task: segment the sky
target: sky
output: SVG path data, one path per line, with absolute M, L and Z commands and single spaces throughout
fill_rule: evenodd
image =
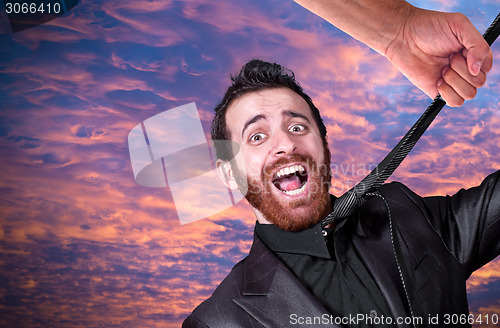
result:
M 255 219 L 245 200 L 193 223 L 180 224 L 170 187 L 144 187 L 135 182 L 128 144 L 128 134 L 143 121 L 176 107 L 195 102 L 206 139 L 215 107 L 229 84 L 229 74 L 234 73 L 247 61 L 256 57 L 288 66 L 323 113 L 332 151 L 333 194 L 340 196 L 380 161 L 432 101 L 417 89 L 383 57 L 290 0 L 242 1 L 81 0 L 68 14 L 26 31 L 12 33 L 1 3 L 0 32 L 0 327 L 179 327 L 183 319 L 214 290 L 233 265 L 245 257 L 251 245 Z M 391 180 L 401 181 L 422 196 L 450 194 L 479 184 L 486 176 L 500 168 L 500 65 L 495 65 L 476 98 L 458 109 L 445 107 Z M 500 314 L 500 262 L 499 258 L 474 273 L 467 283 L 471 313 Z M 481 33 L 500 11 L 498 0 L 413 0 L 412 4 L 427 9 L 465 13 Z M 500 58 L 500 44 L 492 47 L 494 58 Z M 204 197 L 194 189 L 192 198 Z

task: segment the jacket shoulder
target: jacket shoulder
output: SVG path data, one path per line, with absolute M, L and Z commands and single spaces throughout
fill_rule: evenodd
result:
M 215 290 L 211 296 L 196 307 L 191 314 L 185 320 L 182 326 L 184 328 L 196 327 L 197 328 L 207 327 L 228 328 L 252 326 L 252 319 L 232 300 L 241 297 L 241 292 L 244 282 L 243 270 L 244 264 L 248 257 L 246 257 L 235 265 L 231 271 Z

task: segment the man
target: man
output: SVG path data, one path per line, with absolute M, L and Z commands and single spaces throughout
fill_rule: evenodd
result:
M 491 174 L 479 187 L 461 191 L 452 197 L 421 198 L 403 185 L 396 183 L 386 185 L 345 222 L 322 229 L 320 221 L 332 211 L 332 198 L 328 193 L 330 182 L 330 158 L 325 127 L 317 109 L 295 80 L 293 74 L 279 65 L 255 60 L 246 64 L 236 77 L 217 108 L 212 127 L 212 138 L 216 140 L 227 139 L 239 144 L 242 156 L 230 163 L 231 149 L 217 148 L 219 174 L 229 188 L 248 187 L 247 198 L 257 218 L 253 245 L 247 258 L 237 264 L 208 300 L 204 301 L 185 321 L 182 327 L 277 327 L 302 326 L 357 327 L 383 325 L 404 327 L 457 325 L 450 315 L 466 316 L 468 312 L 465 282 L 472 272 L 494 258 L 500 251 L 500 202 L 499 173 Z M 468 93 L 480 86 L 485 78 L 481 73 L 468 70 L 466 53 L 458 53 L 448 66 L 454 77 L 443 76 L 451 98 Z M 492 65 L 486 60 L 482 73 L 486 73 Z
M 397 318 L 404 320 L 413 317 L 424 327 L 431 316 L 438 316 L 440 326 L 447 324 L 446 314 L 468 315 L 465 282 L 472 272 L 494 258 L 500 251 L 500 193 L 498 172 L 489 176 L 480 187 L 461 191 L 453 197 L 421 198 L 399 183 L 384 185 L 380 190 L 382 198 L 374 197 L 365 204 L 344 224 L 322 230 L 320 222 L 331 210 L 332 201 L 328 194 L 330 157 L 326 140 L 326 131 L 317 109 L 289 72 L 279 65 L 255 60 L 248 63 L 233 80 L 233 84 L 216 110 L 212 131 L 214 141 L 224 138 L 240 143 L 242 157 L 233 166 L 227 161 L 230 150 L 218 149 L 218 169 L 230 189 L 248 183 L 247 198 L 258 220 L 255 231 L 254 243 L 247 258 L 237 264 L 208 300 L 202 303 L 184 322 L 184 327 L 281 327 L 307 325 L 307 320 L 326 320 L 328 315 L 335 316 L 324 322 L 333 327 L 336 320 L 349 327 L 371 326 L 374 320 L 390 317 L 395 327 Z M 391 224 L 396 225 L 399 248 L 406 263 L 398 263 L 394 254 L 395 242 Z M 368 316 L 359 321 L 344 321 L 360 314 Z M 410 281 L 401 279 L 402 271 L 406 271 Z M 241 161 L 245 162 L 245 172 L 240 171 Z

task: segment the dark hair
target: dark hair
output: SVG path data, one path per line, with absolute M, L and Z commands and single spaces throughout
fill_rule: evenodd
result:
M 236 76 L 230 76 L 232 83 L 227 90 L 221 102 L 215 108 L 215 115 L 212 122 L 211 137 L 215 144 L 217 157 L 223 160 L 230 160 L 232 156 L 232 150 L 227 142 L 218 143 L 215 141 L 222 140 L 230 140 L 230 135 L 226 127 L 225 114 L 232 101 L 248 93 L 272 88 L 287 87 L 302 97 L 310 107 L 315 121 L 319 129 L 321 137 L 326 141 L 326 128 L 318 110 L 313 103 L 310 97 L 304 93 L 302 88 L 296 80 L 293 72 L 279 64 L 266 62 L 261 60 L 254 59 L 245 64 Z

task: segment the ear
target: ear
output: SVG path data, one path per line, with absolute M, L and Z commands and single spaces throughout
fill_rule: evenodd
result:
M 234 177 L 233 170 L 230 162 L 219 159 L 218 159 L 216 163 L 216 167 L 219 177 L 223 182 L 227 188 L 231 190 L 235 190 L 238 189 L 238 185 Z

